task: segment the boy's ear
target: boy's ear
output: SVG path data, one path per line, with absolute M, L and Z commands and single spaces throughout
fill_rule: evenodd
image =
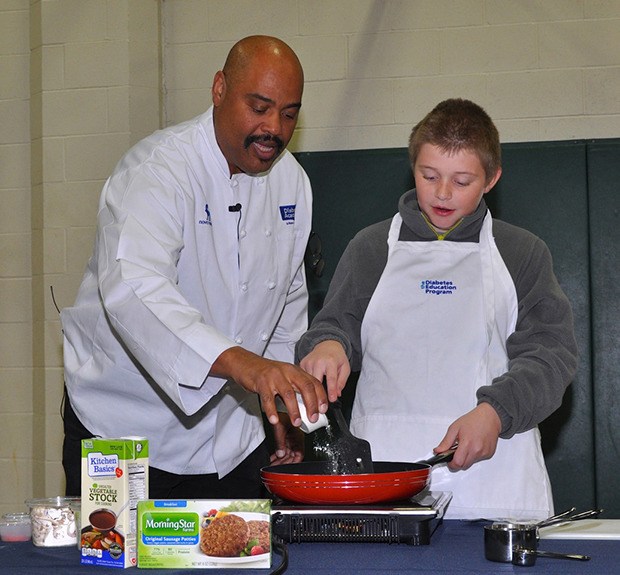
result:
M 502 169 L 503 168 L 499 167 L 495 174 L 489 181 L 485 186 L 483 194 L 484 193 L 485 194 L 491 190 L 495 185 L 500 178 L 502 173 Z

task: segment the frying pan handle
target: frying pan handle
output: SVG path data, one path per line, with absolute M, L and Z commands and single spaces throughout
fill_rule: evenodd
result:
M 426 460 L 419 462 L 433 466 L 440 463 L 446 463 L 452 460 L 454 454 L 458 446 L 453 446 L 453 447 L 441 453 L 435 455 Z

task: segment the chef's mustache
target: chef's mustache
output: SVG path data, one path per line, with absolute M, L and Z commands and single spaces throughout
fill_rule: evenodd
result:
M 245 149 L 248 149 L 251 144 L 255 142 L 260 143 L 264 143 L 271 142 L 275 143 L 277 150 L 278 154 L 280 154 L 284 147 L 284 143 L 279 137 L 267 134 L 261 136 L 255 135 L 251 135 L 245 138 L 244 145 Z

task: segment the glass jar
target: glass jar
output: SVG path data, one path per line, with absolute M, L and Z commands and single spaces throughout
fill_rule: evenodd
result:
M 31 536 L 31 521 L 29 513 L 5 513 L 0 521 L 0 540 L 7 542 L 17 542 L 30 540 Z
M 34 545 L 42 547 L 51 547 L 77 545 L 77 529 L 73 505 L 80 501 L 80 497 L 58 497 L 26 500 L 26 504 L 30 509 L 30 515 L 32 527 L 32 540 Z

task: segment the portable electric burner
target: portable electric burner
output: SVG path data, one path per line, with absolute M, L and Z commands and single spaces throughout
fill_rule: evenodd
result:
M 430 543 L 430 539 L 443 517 L 452 496 L 451 492 L 425 491 L 409 500 L 375 504 L 353 505 L 307 505 L 275 500 L 272 509 L 272 529 L 274 534 L 289 543 L 312 542 L 382 542 L 395 544 L 426 545 Z

